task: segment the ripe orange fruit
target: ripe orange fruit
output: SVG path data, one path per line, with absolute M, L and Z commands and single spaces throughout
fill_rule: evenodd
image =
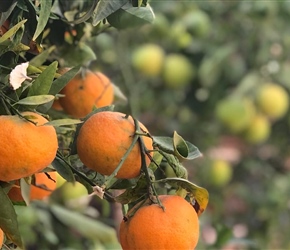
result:
M 52 191 L 56 189 L 56 172 L 50 172 L 48 173 L 50 177 L 50 179 L 44 172 L 40 172 L 35 174 L 35 185 L 32 184 L 30 188 L 30 200 L 41 200 L 50 195 Z M 15 185 L 19 185 L 16 187 L 13 187 L 9 190 L 8 194 L 9 198 L 13 201 L 23 201 L 23 198 L 21 194 L 21 190 L 19 184 L 19 181 L 16 181 Z
M 41 171 L 53 161 L 57 152 L 58 144 L 56 132 L 53 126 L 49 125 L 42 125 L 48 121 L 43 117 L 37 113 L 29 112 L 23 112 L 22 115 L 37 124 L 36 125 L 16 115 L 4 115 L 0 116 L 0 180 L 7 182 L 29 176 L 33 174 Z
M 4 233 L 0 227 L 0 250 L 2 248 L 4 240 Z
M 94 73 L 94 72 L 88 70 L 84 74 L 82 73 L 77 74 L 60 92 L 62 94 L 66 96 L 59 99 L 61 105 L 66 113 L 70 115 L 75 118 L 83 118 L 92 111 L 94 106 L 98 108 L 112 104 L 114 97 L 114 90 L 113 85 L 108 77 L 103 74 L 99 72 Z
M 121 223 L 119 232 L 121 245 L 123 250 L 132 249 L 136 250 L 139 249 L 149 250 L 168 249 L 182 249 L 186 250 L 195 248 L 197 244 L 199 236 L 199 223 L 197 214 L 194 208 L 186 200 L 179 196 L 171 195 L 160 195 L 159 198 L 164 206 L 164 210 L 157 204 L 147 204 L 140 207 L 132 217 L 126 217 Z M 131 209 L 136 209 L 137 205 Z
M 87 167 L 96 171 L 104 175 L 111 175 L 132 143 L 135 131 L 134 121 L 132 117 L 119 112 L 103 111 L 105 112 L 98 112 L 85 121 L 80 130 L 77 140 L 77 151 L 80 159 Z M 123 164 L 116 177 L 119 178 L 132 178 L 136 177 L 140 174 L 141 166 L 141 151 L 137 142 Z M 149 150 L 153 149 L 151 138 L 143 136 L 143 140 L 146 148 Z M 148 132 L 148 131 L 143 124 L 139 122 L 141 130 Z M 146 161 L 148 167 L 150 161 L 149 157 L 146 155 Z

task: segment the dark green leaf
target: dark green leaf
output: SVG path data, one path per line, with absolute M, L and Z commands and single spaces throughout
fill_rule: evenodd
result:
M 52 95 L 38 95 L 34 96 L 30 96 L 20 100 L 15 104 L 26 105 L 30 105 L 35 106 L 47 103 L 52 101 L 53 99 L 54 101 L 54 96 Z
M 12 203 L 5 192 L 3 190 L 1 186 L 0 188 L 0 201 L 1 205 L 0 214 L 0 226 L 3 230 L 8 238 L 19 247 L 22 248 L 23 246 L 18 227 L 17 216 Z
M 50 15 L 52 4 L 52 0 L 40 0 L 40 8 L 38 20 L 36 30 L 35 32 L 32 40 L 35 41 L 36 39 L 41 33 L 44 29 L 48 21 Z
M 52 63 L 40 74 L 32 84 L 32 85 L 29 90 L 28 95 L 29 96 L 41 95 L 45 95 L 49 93 L 57 68 L 58 64 L 56 61 Z
M 80 68 L 80 66 L 75 66 L 67 72 L 55 80 L 53 82 L 50 89 L 49 94 L 54 95 L 58 94 L 63 87 L 79 72 Z
M 111 14 L 115 12 L 128 2 L 128 0 L 111 1 L 101 0 L 100 0 L 98 4 L 93 13 L 92 17 L 93 21 L 92 23 L 94 26 L 98 24 L 101 21 L 106 18 Z
M 141 26 L 145 24 L 152 23 L 155 17 L 153 12 L 150 6 L 144 7 L 132 7 L 131 3 L 128 3 L 120 9 L 108 16 L 107 19 L 110 24 L 116 28 L 121 29 L 128 28 L 132 28 Z
M 57 156 L 51 164 L 58 173 L 66 180 L 70 182 L 74 182 L 75 180 L 74 174 L 73 173 L 71 169 L 61 158 Z

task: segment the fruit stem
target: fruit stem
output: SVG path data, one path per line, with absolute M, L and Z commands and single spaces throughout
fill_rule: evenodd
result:
M 148 196 L 150 200 L 154 202 L 156 202 L 151 199 L 152 195 L 156 197 L 157 202 L 160 207 L 164 210 L 164 207 L 161 202 L 158 196 L 158 194 L 151 180 L 151 178 L 148 169 L 146 165 L 146 161 L 145 157 L 147 153 L 147 150 L 144 144 L 144 142 L 142 136 L 141 136 L 139 131 L 141 131 L 138 120 L 137 121 L 134 117 L 135 131 L 136 129 L 135 136 L 138 140 L 141 153 L 141 168 L 145 174 L 145 176 L 148 186 Z M 148 135 L 147 132 L 146 135 Z
M 65 163 L 72 171 L 75 174 L 84 180 L 92 186 L 94 186 L 98 185 L 92 181 L 85 175 L 81 173 L 76 169 L 67 161 L 66 161 L 62 155 L 59 151 L 57 151 L 57 155 L 56 157 Z M 113 198 L 109 193 L 105 191 L 104 193 L 104 197 L 110 202 L 115 202 L 114 196 Z
M 108 176 L 107 180 L 105 182 L 102 186 L 102 187 L 104 191 L 106 187 L 117 174 L 120 169 L 122 166 L 124 162 L 127 158 L 131 151 L 133 149 L 139 138 L 139 135 L 135 134 L 132 142 L 130 146 L 124 155 L 121 159 L 118 165 L 112 173 L 112 174 Z

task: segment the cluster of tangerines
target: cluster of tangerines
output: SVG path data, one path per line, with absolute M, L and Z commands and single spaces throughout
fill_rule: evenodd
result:
M 13 201 L 23 201 L 21 189 L 21 180 L 25 180 L 31 186 L 29 200 L 43 199 L 51 194 L 56 187 L 57 174 L 51 166 L 52 162 L 55 158 L 58 148 L 58 142 L 56 130 L 41 114 L 35 112 L 28 111 L 13 115 L 0 115 L 0 181 L 12 184 L 7 196 Z M 76 141 L 78 156 L 85 166 L 103 175 L 111 175 L 123 159 L 123 164 L 116 174 L 116 178 L 127 179 L 138 177 L 141 172 L 141 163 L 144 156 L 147 168 L 152 159 L 154 149 L 152 138 L 144 125 L 130 116 L 119 112 L 111 111 L 99 111 L 87 117 L 81 125 Z M 175 195 L 159 195 L 162 206 L 152 198 L 147 202 L 138 204 L 130 210 L 120 225 L 120 242 L 123 249 L 194 249 L 197 244 L 199 233 L 199 223 L 197 214 L 193 206 L 182 197 Z M 65 112 L 74 117 L 82 118 L 92 111 L 94 106 L 98 107 L 110 104 L 113 100 L 113 88 L 109 79 L 101 73 L 86 72 L 79 74 L 71 80 L 61 92 L 64 96 L 59 98 L 60 103 Z M 140 144 L 136 143 L 125 159 L 124 157 L 131 145 L 134 137 L 138 133 L 142 138 L 146 154 L 141 151 Z M 100 100 L 108 95 L 109 103 L 104 103 Z M 154 232 L 162 232 L 162 237 L 156 237 Z M 3 232 L 0 230 L 0 243 L 3 242 Z M 50 166 L 50 172 L 46 171 Z M 136 132 L 136 127 L 140 130 Z M 87 107 L 83 106 L 86 102 Z

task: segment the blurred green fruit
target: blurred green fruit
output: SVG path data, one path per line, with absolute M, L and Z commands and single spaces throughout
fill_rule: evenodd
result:
M 56 188 L 58 188 L 62 186 L 66 181 L 57 171 L 56 176 Z
M 233 169 L 230 163 L 224 160 L 216 159 L 211 162 L 209 170 L 209 181 L 212 185 L 221 187 L 224 186 L 229 183 L 229 182 L 232 178 L 233 173 Z
M 210 31 L 211 27 L 210 19 L 206 13 L 200 10 L 195 10 L 186 14 L 182 19 L 183 24 L 192 35 L 199 37 L 204 37 L 208 35 Z
M 89 194 L 85 186 L 79 182 L 65 182 L 60 188 L 61 193 L 64 200 L 67 200 L 76 199 Z
M 228 98 L 218 102 L 216 109 L 216 116 L 230 131 L 234 133 L 238 133 L 244 130 L 250 123 L 255 114 L 255 107 L 253 103 L 250 99 L 242 98 L 244 99 L 238 98 Z
M 257 114 L 252 120 L 248 127 L 245 131 L 245 139 L 249 142 L 253 144 L 258 144 L 263 142 L 267 140 L 270 135 L 271 131 L 271 125 L 269 121 L 266 116 L 261 114 Z
M 286 113 L 289 107 L 289 96 L 285 89 L 282 87 L 276 84 L 270 83 L 268 83 L 262 86 L 261 86 L 257 93 L 257 104 L 261 111 L 265 113 L 269 118 L 274 119 L 278 119 L 283 117 Z
M 136 69 L 140 71 L 142 73 L 149 76 L 158 76 L 161 71 L 164 59 L 164 52 L 162 48 L 158 45 L 154 44 L 144 44 L 133 51 L 132 58 L 132 66 Z
M 170 88 L 176 88 L 174 89 L 182 88 L 189 84 L 191 80 L 192 80 L 196 73 L 196 69 L 186 57 L 180 54 L 170 54 L 165 57 L 163 69 L 163 79 L 166 86 Z

